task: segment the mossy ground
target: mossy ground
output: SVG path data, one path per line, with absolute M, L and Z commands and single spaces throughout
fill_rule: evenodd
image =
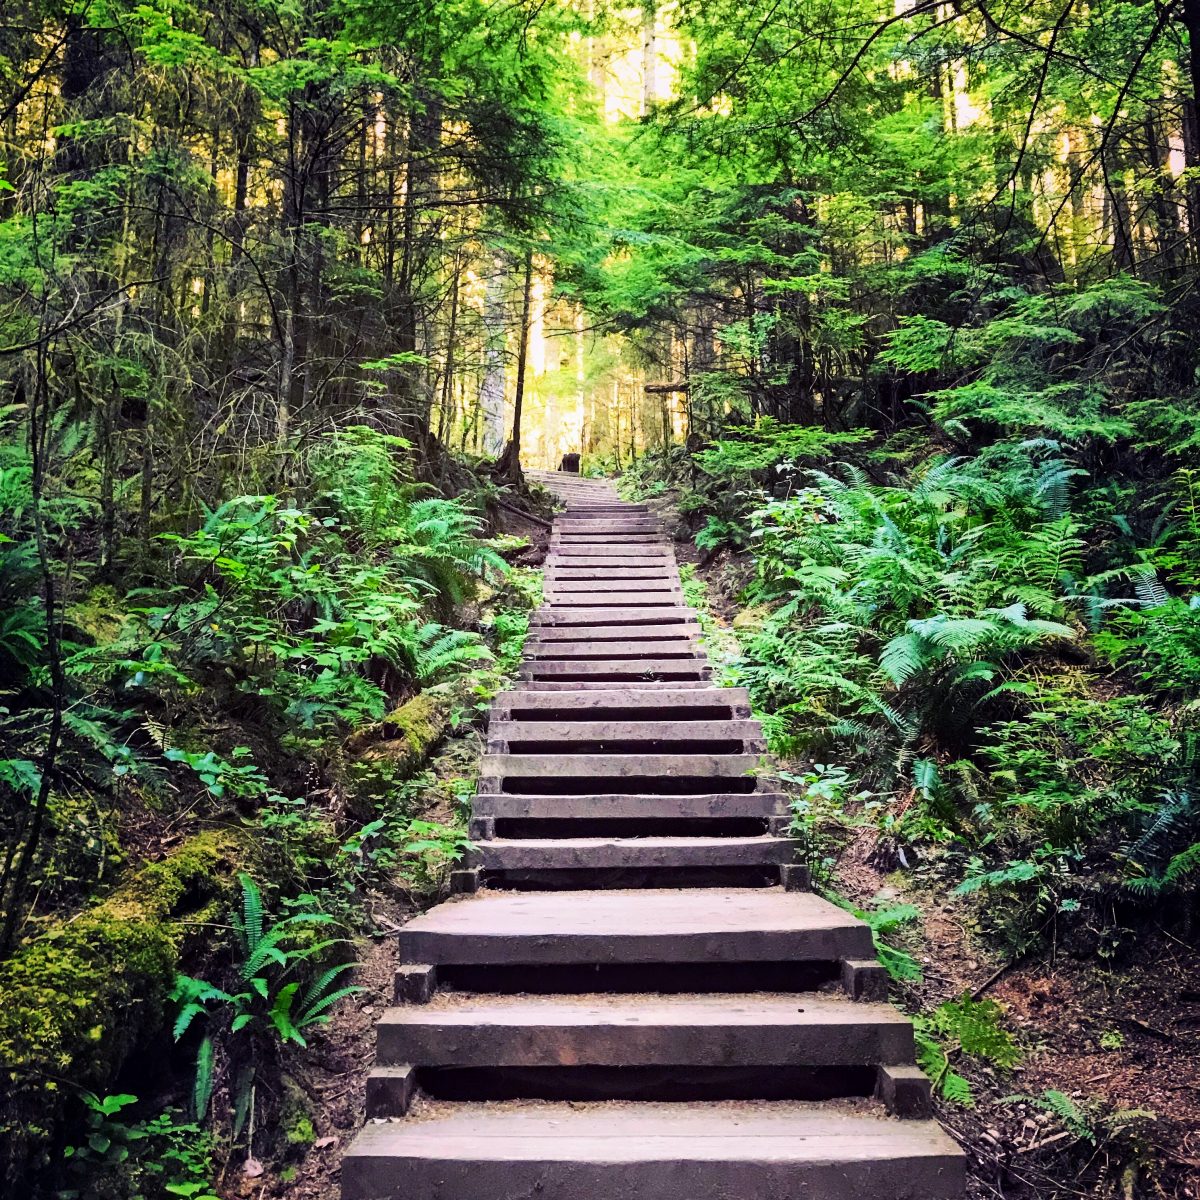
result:
M 5 1066 L 0 1126 L 2 1176 L 8 1184 L 48 1154 L 58 1118 L 78 1088 L 101 1093 L 112 1083 L 126 1059 L 157 1032 L 182 953 L 203 936 L 205 927 L 222 918 L 231 898 L 236 874 L 253 857 L 247 837 L 235 830 L 210 830 L 192 837 L 160 861 L 140 870 L 102 902 L 53 927 L 0 966 L 0 1060 Z

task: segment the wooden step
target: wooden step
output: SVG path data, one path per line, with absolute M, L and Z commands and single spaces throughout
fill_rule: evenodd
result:
M 583 531 L 556 533 L 550 538 L 549 548 L 554 551 L 582 545 L 622 546 L 629 545 L 642 546 L 655 545 L 662 546 L 666 545 L 661 533 L 652 530 L 622 529 L 605 531 Z
M 478 867 L 486 873 L 585 872 L 678 872 L 727 869 L 758 869 L 792 862 L 796 854 L 796 842 L 766 835 L 751 837 L 688 837 L 500 839 L 478 842 L 469 857 L 469 865 Z M 776 871 L 772 880 L 779 882 Z
M 560 714 L 566 705 L 573 709 L 612 709 L 624 716 L 626 709 L 644 711 L 651 716 L 657 711 L 671 710 L 673 719 L 687 719 L 686 709 L 728 709 L 730 715 L 749 717 L 749 692 L 743 688 L 718 688 L 710 684 L 698 689 L 680 689 L 664 686 L 650 693 L 635 690 L 626 685 L 610 685 L 602 690 L 580 691 L 576 697 L 564 696 L 563 692 L 543 693 L 533 690 L 509 691 L 499 693 L 493 702 L 493 714 L 519 709 L 523 715 L 521 719 L 530 719 L 536 710 L 549 710 Z M 706 711 L 700 719 L 713 719 Z
M 840 908 L 812 894 L 771 889 L 682 889 L 671 891 L 639 890 L 532 893 L 485 893 L 441 905 L 406 924 L 398 934 L 400 960 L 436 964 L 568 964 L 634 962 L 644 963 L 841 961 L 866 959 L 874 955 L 869 927 Z
M 856 1066 L 912 1062 L 914 1051 L 912 1023 L 889 1004 L 856 1003 L 843 997 L 809 993 L 773 995 L 760 993 L 747 995 L 484 996 L 451 994 L 430 1005 L 388 1008 L 377 1028 L 377 1063 L 386 1065 L 455 1066 L 507 1065 L 562 1066 L 695 1065 L 699 1066 L 774 1065 Z
M 567 1103 L 514 1102 L 484 1104 L 433 1102 L 413 1120 L 367 1126 L 348 1149 L 342 1168 L 342 1200 L 502 1200 L 537 1196 L 556 1200 L 850 1200 L 958 1200 L 965 1188 L 964 1161 L 958 1148 L 934 1122 L 894 1121 L 873 1112 L 830 1111 L 828 1106 L 796 1102 L 765 1105 L 612 1103 L 580 1107 Z
M 600 753 L 592 754 L 565 753 L 556 755 L 534 754 L 484 754 L 480 769 L 481 779 L 514 779 L 643 779 L 740 780 L 753 783 L 760 756 L 752 753 L 708 754 L 685 754 L 645 753 L 623 754 Z
M 539 641 L 526 643 L 524 654 L 527 660 L 597 660 L 612 659 L 618 644 L 612 642 L 570 641 L 560 639 L 545 642 Z M 622 651 L 640 658 L 668 659 L 684 657 L 694 659 L 698 657 L 697 637 L 687 639 L 667 640 L 643 640 L 627 639 L 618 646 Z
M 602 537 L 612 533 L 622 533 L 626 532 L 655 535 L 665 544 L 672 543 L 663 523 L 658 517 L 646 513 L 628 512 L 560 513 L 552 526 L 550 534 L 551 539 L 567 536 L 581 535 Z
M 643 641 L 689 639 L 698 637 L 702 629 L 697 622 L 682 619 L 673 623 L 650 626 L 611 625 L 607 626 L 535 626 L 531 623 L 531 640 L 526 646 L 558 642 L 589 641 L 626 642 L 640 646 Z
M 561 580 L 670 580 L 677 584 L 679 580 L 679 572 L 670 564 L 639 564 L 626 566 L 594 566 L 578 564 L 562 566 L 551 565 L 546 568 L 545 579 L 548 584 Z
M 553 552 L 556 561 L 574 559 L 601 560 L 614 560 L 618 563 L 651 560 L 667 560 L 674 561 L 674 554 L 671 548 L 661 543 L 612 547 L 599 543 L 588 544 L 559 548 Z
M 552 626 L 561 628 L 594 625 L 606 625 L 619 622 L 633 626 L 649 626 L 677 621 L 681 618 L 695 620 L 695 610 L 676 601 L 668 605 L 625 607 L 612 605 L 596 606 L 590 609 L 582 607 L 564 609 L 542 606 L 531 616 L 530 629 Z
M 593 535 L 603 537 L 611 534 L 628 533 L 642 533 L 663 538 L 663 525 L 657 518 L 633 516 L 612 516 L 610 517 L 595 517 L 561 518 L 555 522 L 553 535 L 559 538 L 570 535 Z
M 648 742 L 667 748 L 675 742 L 739 742 L 745 752 L 759 751 L 762 738 L 761 725 L 755 720 L 720 719 L 697 721 L 624 720 L 564 721 L 493 720 L 488 729 L 488 748 L 495 753 L 524 742 L 547 743 L 553 747 L 538 753 L 571 754 L 576 743 L 617 743 Z M 515 750 L 519 754 L 529 754 L 528 750 Z
M 554 583 L 571 581 L 578 582 L 608 580 L 619 582 L 634 580 L 661 580 L 675 586 L 679 584 L 678 572 L 673 568 L 654 566 L 633 566 L 618 568 L 602 568 L 583 566 L 551 566 L 544 574 L 544 583 Z
M 748 702 L 737 697 L 724 697 L 707 681 L 660 682 L 649 684 L 642 681 L 588 682 L 569 683 L 543 680 L 520 682 L 514 691 L 504 693 L 503 703 L 494 702 L 491 719 L 572 720 L 631 719 L 640 715 L 650 719 L 669 719 L 677 721 L 747 719 L 750 715 Z M 694 692 L 698 698 L 690 703 L 684 698 Z
M 557 580 L 546 582 L 545 597 L 550 603 L 568 596 L 574 603 L 579 597 L 614 593 L 626 593 L 655 596 L 664 600 L 673 595 L 679 595 L 679 584 L 676 576 L 662 574 L 648 578 L 609 577 L 604 579 Z
M 733 819 L 753 820 L 786 815 L 789 810 L 789 798 L 783 793 L 764 791 L 744 793 L 721 792 L 690 794 L 601 793 L 566 795 L 490 792 L 480 792 L 473 799 L 473 813 L 478 818 L 545 821 L 549 820 L 678 821 Z
M 603 608 L 657 608 L 670 604 L 679 604 L 681 598 L 677 588 L 672 590 L 656 590 L 649 592 L 579 592 L 568 595 L 547 595 L 546 599 L 561 608 Z
M 705 658 L 698 656 L 694 658 L 671 659 L 663 658 L 586 660 L 578 663 L 550 660 L 531 660 L 522 664 L 518 671 L 519 678 L 534 681 L 559 679 L 564 682 L 593 682 L 610 684 L 614 682 L 644 680 L 680 681 L 685 680 L 706 681 L 712 674 Z
M 608 605 L 653 605 L 680 604 L 679 584 L 675 582 L 657 582 L 653 580 L 612 580 L 607 582 L 590 581 L 576 584 L 568 583 L 548 583 L 546 587 L 546 603 L 558 606 L 571 605 L 599 608 Z
M 559 679 L 546 678 L 534 679 L 518 679 L 517 688 L 527 688 L 537 691 L 549 691 L 606 690 L 615 686 L 653 692 L 663 688 L 712 688 L 709 672 L 700 679 L 636 679 L 625 676 L 596 679 L 582 677 Z

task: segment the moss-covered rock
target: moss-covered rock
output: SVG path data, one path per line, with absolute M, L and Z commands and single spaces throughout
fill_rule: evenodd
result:
M 203 832 L 160 861 L 137 872 L 105 900 L 56 927 L 0 965 L 0 1171 L 11 1186 L 45 1153 L 71 1084 L 103 1094 L 130 1053 L 159 1030 L 181 953 L 198 927 L 223 917 L 236 884 L 236 871 L 247 863 L 248 842 L 234 830 Z
M 308 1097 L 297 1081 L 285 1073 L 281 1081 L 279 1127 L 288 1153 L 302 1155 L 315 1140 L 316 1134 Z

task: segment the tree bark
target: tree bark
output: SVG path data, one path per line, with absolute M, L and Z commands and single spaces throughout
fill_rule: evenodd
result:
M 526 250 L 523 280 L 522 310 L 514 401 L 513 421 L 509 441 L 497 465 L 497 475 L 518 484 L 522 481 L 520 460 L 521 448 L 521 432 L 527 360 L 529 343 L 533 272 L 533 249 Z
M 1188 36 L 1189 46 L 1188 64 L 1190 77 L 1190 90 L 1185 99 L 1183 124 L 1185 164 L 1189 171 L 1200 175 L 1200 0 L 1182 0 L 1182 23 Z M 1189 236 L 1193 257 L 1200 258 L 1200 178 L 1190 178 L 1186 188 L 1186 206 Z
M 505 297 L 509 268 L 507 255 L 499 251 L 494 255 L 492 271 L 487 280 L 484 303 L 483 324 L 485 338 L 483 375 L 480 386 L 479 404 L 483 417 L 483 453 L 492 457 L 498 457 L 503 449 L 505 436 L 504 417 L 506 382 L 506 363 L 505 352 L 507 336 Z

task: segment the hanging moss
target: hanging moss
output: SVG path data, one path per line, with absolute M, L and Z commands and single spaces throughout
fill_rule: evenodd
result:
M 233 831 L 211 831 L 195 836 L 163 860 L 139 871 L 103 902 L 56 927 L 0 965 L 0 1061 L 6 1069 L 0 1073 L 0 1137 L 3 1177 L 11 1185 L 44 1155 L 72 1084 L 103 1094 L 128 1056 L 159 1029 L 180 956 L 188 941 L 204 935 L 198 928 L 222 917 L 228 908 L 238 869 L 247 863 L 246 839 Z

